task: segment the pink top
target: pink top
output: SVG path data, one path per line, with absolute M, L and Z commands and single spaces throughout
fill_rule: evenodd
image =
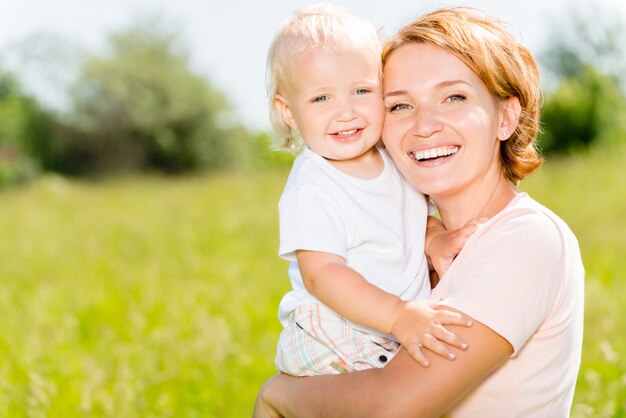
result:
M 507 340 L 515 351 L 508 361 L 454 407 L 447 417 L 545 417 L 556 418 L 569 416 L 580 362 L 583 327 L 584 293 L 584 272 L 577 240 L 565 223 L 553 213 L 533 200 L 525 193 L 519 193 L 503 211 L 481 226 L 470 239 L 432 293 L 432 299 L 441 300 L 440 304 L 455 308 L 487 326 Z

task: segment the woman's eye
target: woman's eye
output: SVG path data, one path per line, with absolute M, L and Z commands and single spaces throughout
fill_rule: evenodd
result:
M 409 109 L 410 107 L 411 106 L 405 103 L 397 103 L 399 104 L 394 104 L 388 107 L 388 111 L 391 112 L 399 111 Z
M 466 99 L 466 96 L 461 94 L 452 94 L 446 98 L 446 101 L 451 102 L 457 102 L 462 101 Z

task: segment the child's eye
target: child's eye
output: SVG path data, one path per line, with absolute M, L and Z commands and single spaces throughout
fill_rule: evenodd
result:
M 360 88 L 354 91 L 356 95 L 361 95 L 366 94 L 370 92 L 370 90 L 366 88 Z
M 329 99 L 329 97 L 325 95 L 321 95 L 321 96 L 314 97 L 311 101 L 315 103 L 319 102 L 323 102 Z

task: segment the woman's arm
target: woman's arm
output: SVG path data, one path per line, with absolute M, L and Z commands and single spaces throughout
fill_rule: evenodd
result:
M 280 416 L 291 417 L 404 417 L 410 416 L 429 417 L 439 417 L 492 372 L 504 363 L 513 351 L 511 345 L 502 337 L 481 323 L 474 321 L 474 325 L 470 328 L 456 326 L 450 327 L 458 335 L 469 343 L 471 348 L 459 353 L 455 361 L 447 361 L 438 356 L 432 356 L 432 366 L 428 368 L 420 367 L 403 349 L 385 368 L 362 371 L 339 375 L 298 378 L 282 375 L 273 377 L 263 386 L 255 406 L 255 418 Z
M 455 355 L 442 341 L 465 350 L 467 344 L 443 326 L 453 324 L 468 326 L 472 325 L 467 318 L 448 310 L 434 310 L 435 303 L 427 300 L 412 302 L 403 301 L 398 296 L 388 293 L 366 281 L 362 275 L 347 265 L 343 257 L 325 252 L 297 250 L 296 256 L 305 287 L 323 303 L 348 320 L 374 329 L 386 334 L 393 334 L 417 361 L 425 367 L 429 367 L 429 361 L 423 354 L 421 346 L 429 348 L 434 352 L 449 359 L 453 359 Z

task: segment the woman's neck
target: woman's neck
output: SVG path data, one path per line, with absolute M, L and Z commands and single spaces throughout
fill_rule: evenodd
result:
M 503 210 L 519 191 L 513 183 L 500 174 L 495 178 L 490 181 L 485 181 L 472 187 L 466 189 L 462 192 L 446 196 L 432 196 L 433 200 L 436 204 L 446 229 L 450 231 L 458 229 L 465 225 L 469 220 L 480 218 L 490 218 Z

